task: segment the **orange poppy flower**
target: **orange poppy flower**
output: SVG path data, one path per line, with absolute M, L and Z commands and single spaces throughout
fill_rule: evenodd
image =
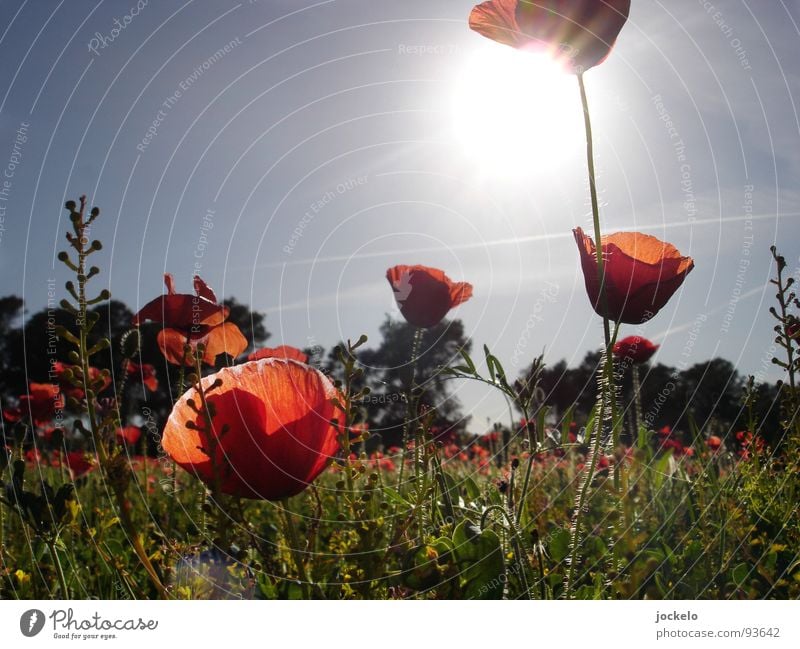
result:
M 608 56 L 629 15 L 630 0 L 489 0 L 474 7 L 469 18 L 470 28 L 488 38 L 515 48 L 548 53 L 576 74 L 601 63 Z
M 278 500 L 300 493 L 325 469 L 339 448 L 340 429 L 331 422 L 340 414 L 331 400 L 338 395 L 331 382 L 320 371 L 295 361 L 271 358 L 226 368 L 202 380 L 207 402 L 213 405 L 212 431 L 205 431 L 205 420 L 190 404 L 199 407 L 200 400 L 196 387 L 188 390 L 176 404 L 165 427 L 162 440 L 163 448 L 182 468 L 196 475 L 207 484 L 214 484 L 214 466 L 222 493 L 249 498 Z M 212 443 L 215 448 L 213 463 L 210 455 Z
M 225 322 L 229 312 L 229 308 L 216 303 L 216 297 L 212 289 L 198 276 L 194 277 L 195 295 L 177 294 L 174 288 L 174 280 L 170 274 L 164 274 L 168 293 L 151 301 L 134 316 L 133 324 L 137 326 L 148 320 L 164 324 L 157 337 L 158 344 L 168 362 L 178 365 L 185 363 L 192 366 L 193 359 L 185 357 L 184 348 L 187 343 L 196 350 L 199 345 L 205 346 L 202 361 L 213 366 L 219 354 L 226 353 L 234 357 L 239 355 L 247 348 L 248 342 L 237 326 L 233 323 Z
M 278 358 L 294 360 L 303 363 L 308 363 L 308 356 L 299 349 L 288 345 L 283 345 L 273 348 L 263 348 L 255 351 L 248 355 L 248 361 L 254 361 L 269 358 Z
M 642 337 L 633 335 L 624 338 L 616 343 L 613 348 L 613 354 L 620 359 L 630 359 L 631 362 L 638 364 L 647 362 L 654 354 L 658 350 L 659 346 Z
M 681 255 L 675 247 L 652 236 L 636 232 L 624 232 L 607 235 L 601 238 L 602 253 L 604 258 L 605 292 L 608 310 L 604 313 L 603 302 L 600 298 L 600 285 L 594 240 L 577 227 L 573 232 L 579 249 L 586 290 L 594 309 L 598 314 L 616 322 L 638 324 L 648 321 L 668 302 L 694 267 L 693 259 Z
M 472 297 L 473 286 L 467 282 L 456 283 L 450 280 L 442 270 L 420 265 L 409 266 L 399 265 L 387 270 L 386 276 L 392 288 L 398 306 L 406 321 L 417 327 L 426 328 L 436 327 L 451 309 Z

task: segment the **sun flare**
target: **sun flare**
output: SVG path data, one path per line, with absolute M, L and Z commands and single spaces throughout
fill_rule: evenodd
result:
M 564 73 L 549 57 L 519 51 L 503 46 L 483 48 L 468 60 L 456 83 L 452 109 L 455 135 L 466 155 L 480 167 L 482 173 L 520 176 L 557 167 L 582 143 L 582 116 L 577 84 L 573 75 Z

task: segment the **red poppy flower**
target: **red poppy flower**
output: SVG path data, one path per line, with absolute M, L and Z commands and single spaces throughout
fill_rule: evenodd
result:
M 645 363 L 652 357 L 659 347 L 647 339 L 635 335 L 629 336 L 617 342 L 613 348 L 613 354 L 620 359 L 628 359 L 632 362 L 638 364 Z
M 59 382 L 61 390 L 65 397 L 69 398 L 73 398 L 79 401 L 83 399 L 85 394 L 84 388 L 85 382 L 81 377 L 82 371 L 80 365 L 72 365 L 59 362 L 55 362 L 52 366 L 52 370 Z M 109 374 L 104 374 L 100 369 L 93 367 L 89 367 L 89 373 L 88 382 L 90 386 L 96 383 L 102 379 L 102 384 L 94 389 L 96 393 L 104 392 L 111 384 L 111 378 Z M 70 373 L 75 379 L 66 378 Z M 77 379 L 78 386 L 73 382 Z
M 77 451 L 74 451 L 64 454 L 64 464 L 68 469 L 74 481 L 84 476 L 95 468 L 95 464 L 92 458 L 83 452 Z
M 692 258 L 682 256 L 675 247 L 652 236 L 636 232 L 621 232 L 602 237 L 601 242 L 605 275 L 605 291 L 608 310 L 604 313 L 603 302 L 600 298 L 600 288 L 594 240 L 577 227 L 573 232 L 579 249 L 586 289 L 594 310 L 599 314 L 617 322 L 640 324 L 652 318 L 671 298 L 694 267 Z
M 470 28 L 488 38 L 515 48 L 548 53 L 569 68 L 571 72 L 579 73 L 600 63 L 607 57 L 627 20 L 630 8 L 630 0 L 490 0 L 474 7 L 469 18 Z
M 129 445 L 135 445 L 141 437 L 141 427 L 131 425 L 123 428 L 118 428 L 116 432 L 117 439 L 122 443 L 125 443 Z
M 269 358 L 279 358 L 293 360 L 303 363 L 308 363 L 308 356 L 299 349 L 288 345 L 282 345 L 275 348 L 263 348 L 255 351 L 248 355 L 248 361 L 254 361 Z
M 194 277 L 195 295 L 177 294 L 174 288 L 174 280 L 170 274 L 165 274 L 165 283 L 167 287 L 167 294 L 153 300 L 140 310 L 133 318 L 133 324 L 137 326 L 148 320 L 161 323 L 165 326 L 159 331 L 157 339 L 161 350 L 168 362 L 178 365 L 185 363 L 192 366 L 194 360 L 185 357 L 184 348 L 187 343 L 195 350 L 201 343 L 205 349 L 202 361 L 213 366 L 219 354 L 226 353 L 234 357 L 240 355 L 248 346 L 247 340 L 236 325 L 225 321 L 229 313 L 229 308 L 216 303 L 216 297 L 212 289 L 198 276 Z
M 29 386 L 29 393 L 21 396 L 19 400 L 19 410 L 22 416 L 29 415 L 34 425 L 42 425 L 52 420 L 58 410 L 64 407 L 63 397 L 59 386 L 48 383 L 39 383 L 31 382 Z
M 207 402 L 216 410 L 211 431 L 205 432 L 205 420 L 193 409 L 201 402 L 196 389 L 192 388 L 176 403 L 163 432 L 162 447 L 180 466 L 208 484 L 214 484 L 214 466 L 216 466 L 222 492 L 247 498 L 281 499 L 300 493 L 325 469 L 339 448 L 339 429 L 331 423 L 334 418 L 341 417 L 331 400 L 338 395 L 331 382 L 318 370 L 292 360 L 264 359 L 224 369 L 202 380 Z M 216 446 L 213 464 L 211 458 L 210 441 Z M 222 384 L 211 388 L 217 380 Z
M 715 435 L 711 435 L 707 441 L 707 445 L 711 451 L 717 451 L 722 445 L 722 439 Z
M 436 327 L 451 309 L 472 297 L 472 286 L 468 283 L 453 283 L 442 270 L 419 265 L 411 266 L 399 265 L 387 270 L 386 277 L 392 287 L 397 304 L 406 321 L 417 327 L 426 328 Z
M 155 367 L 151 364 L 138 364 L 129 360 L 126 367 L 126 371 L 128 379 L 133 380 L 139 380 L 150 392 L 155 392 L 158 388 L 158 381 Z

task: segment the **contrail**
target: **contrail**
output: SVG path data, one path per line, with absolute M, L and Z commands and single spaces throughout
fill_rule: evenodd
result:
M 542 234 L 449 246 L 416 247 L 407 249 L 365 253 L 356 255 L 337 255 L 305 259 L 292 259 L 284 261 L 266 262 L 254 265 L 230 268 L 229 271 L 251 271 L 259 269 L 314 265 L 364 259 L 410 255 L 419 253 L 479 249 L 509 245 L 515 245 L 540 241 L 572 238 L 572 231 Z M 638 231 L 655 231 L 693 226 L 718 225 L 739 222 L 748 220 L 755 221 L 792 217 L 800 217 L 800 212 L 786 212 L 781 214 L 742 215 L 725 218 L 713 218 L 668 222 L 651 225 L 636 224 L 623 226 L 617 229 L 622 230 L 634 228 Z

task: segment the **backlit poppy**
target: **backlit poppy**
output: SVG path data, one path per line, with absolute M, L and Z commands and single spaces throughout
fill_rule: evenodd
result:
M 308 363 L 308 356 L 300 350 L 294 347 L 286 345 L 282 345 L 274 348 L 263 348 L 255 351 L 248 355 L 248 361 L 260 360 L 266 358 L 278 358 L 295 360 L 302 363 Z
M 546 53 L 562 63 L 572 72 L 579 73 L 600 63 L 607 57 L 627 20 L 630 8 L 630 0 L 489 0 L 474 7 L 469 18 L 470 28 L 484 36 L 500 43 L 520 49 Z
M 628 362 L 639 364 L 647 362 L 654 354 L 658 350 L 659 346 L 642 337 L 634 335 L 624 338 L 616 343 L 613 348 L 613 354 L 618 358 L 624 361 L 628 358 Z
M 600 294 L 600 283 L 593 239 L 585 234 L 580 227 L 573 231 L 579 249 L 586 290 L 595 312 L 613 321 L 631 324 L 640 324 L 652 318 L 668 301 L 694 267 L 692 258 L 682 256 L 675 247 L 652 236 L 636 232 L 626 232 L 614 233 L 601 238 L 605 277 L 605 292 L 608 311 L 604 310 Z
M 387 270 L 386 276 L 392 288 L 398 306 L 406 321 L 417 327 L 428 328 L 436 326 L 452 308 L 468 300 L 472 295 L 472 284 L 462 282 L 458 283 L 451 281 L 442 270 L 419 265 L 410 266 L 399 265 Z
M 158 381 L 155 367 L 151 364 L 140 364 L 130 361 L 126 364 L 126 372 L 129 380 L 138 381 L 151 392 L 155 392 L 158 388 Z
M 186 358 L 184 351 L 186 343 L 196 350 L 199 345 L 204 346 L 203 362 L 209 365 L 214 365 L 217 356 L 225 352 L 234 357 L 239 355 L 247 348 L 248 342 L 235 323 L 225 322 L 229 312 L 227 307 L 217 304 L 216 297 L 211 288 L 198 276 L 194 277 L 195 295 L 177 294 L 174 288 L 174 280 L 170 274 L 165 274 L 167 294 L 153 300 L 140 310 L 133 318 L 133 324 L 137 326 L 148 320 L 161 323 L 163 327 L 159 332 L 157 338 L 159 346 L 168 362 L 178 365 L 182 364 L 193 365 L 195 361 L 190 357 Z
M 281 499 L 300 493 L 326 468 L 339 447 L 339 430 L 331 421 L 342 416 L 331 401 L 338 394 L 326 376 L 313 368 L 295 361 L 272 358 L 250 362 L 224 369 L 201 380 L 207 401 L 215 411 L 210 432 L 206 431 L 205 418 L 194 409 L 201 403 L 196 387 L 188 390 L 176 404 L 165 427 L 162 440 L 163 448 L 182 468 L 197 475 L 205 483 L 214 485 L 214 465 L 222 492 L 247 498 Z M 212 464 L 211 446 L 216 446 Z

